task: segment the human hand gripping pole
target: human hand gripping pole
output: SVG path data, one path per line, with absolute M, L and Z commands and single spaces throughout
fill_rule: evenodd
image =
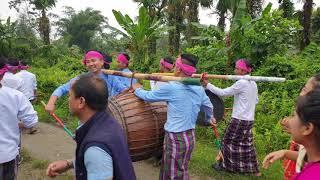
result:
M 59 118 L 54 114 L 56 113 L 50 113 L 50 114 L 56 121 L 64 130 L 68 135 L 69 136 L 74 140 L 75 140 L 75 138 L 73 134 L 63 123 L 60 119 L 61 118 Z M 42 100 L 41 102 L 45 108 L 46 105 Z

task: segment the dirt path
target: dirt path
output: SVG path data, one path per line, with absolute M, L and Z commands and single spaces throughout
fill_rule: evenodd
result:
M 33 135 L 23 134 L 22 141 L 23 148 L 24 148 L 30 153 L 33 158 L 39 159 L 53 161 L 61 159 L 69 159 L 73 158 L 76 144 L 65 133 L 62 129 L 56 126 L 44 123 L 39 123 L 39 127 L 40 131 L 39 133 Z M 153 166 L 149 159 L 144 161 L 134 162 L 134 167 L 136 174 L 138 180 L 149 180 L 158 179 L 159 172 L 159 168 L 153 167 Z M 192 180 L 205 179 L 211 179 L 206 177 L 202 177 L 192 176 L 191 178 Z

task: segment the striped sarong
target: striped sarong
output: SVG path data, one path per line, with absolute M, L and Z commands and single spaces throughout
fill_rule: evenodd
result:
M 160 180 L 189 180 L 188 165 L 191 155 L 195 145 L 195 132 L 192 128 L 192 130 L 188 130 L 183 132 L 175 133 L 166 132 L 165 135 L 163 149 L 163 153 L 160 172 Z
M 16 158 L 8 162 L 0 164 L 0 180 L 15 180 L 17 179 L 18 163 L 18 158 Z
M 242 173 L 259 173 L 258 162 L 256 156 L 256 151 L 253 142 L 253 136 L 252 131 L 253 125 L 253 121 L 240 120 L 233 118 L 230 123 L 228 127 L 224 136 L 221 148 L 222 154 L 223 152 L 224 161 L 220 162 L 220 166 L 224 169 L 231 172 Z

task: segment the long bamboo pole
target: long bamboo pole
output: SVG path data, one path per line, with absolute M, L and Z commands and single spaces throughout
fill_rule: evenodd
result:
M 243 79 L 252 81 L 263 82 L 283 82 L 287 80 L 285 78 L 273 77 L 255 76 L 248 76 L 230 75 L 219 75 L 209 74 L 205 76 L 207 77 L 205 78 L 211 79 L 215 79 L 232 80 L 238 80 Z M 153 75 L 159 75 L 170 76 L 174 76 L 174 74 L 172 73 L 153 73 Z M 202 75 L 200 74 L 193 74 L 192 77 L 195 78 L 201 78 Z
M 185 84 L 192 85 L 200 85 L 200 78 L 191 78 L 183 77 L 169 76 L 155 75 L 151 74 L 133 73 L 129 72 L 125 72 L 110 70 L 104 70 L 103 68 L 102 72 L 106 74 L 120 76 L 131 78 L 142 79 L 147 80 L 162 81 L 166 82 L 169 81 L 177 81 L 181 82 Z

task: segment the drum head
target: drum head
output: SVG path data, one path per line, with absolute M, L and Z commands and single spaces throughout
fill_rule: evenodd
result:
M 205 91 L 210 100 L 213 105 L 214 116 L 218 122 L 223 118 L 224 112 L 224 103 L 222 99 L 221 98 L 210 91 L 208 90 Z M 205 122 L 205 116 L 204 112 L 201 111 L 199 114 L 197 121 L 197 124 L 201 126 L 210 126 L 210 124 Z

